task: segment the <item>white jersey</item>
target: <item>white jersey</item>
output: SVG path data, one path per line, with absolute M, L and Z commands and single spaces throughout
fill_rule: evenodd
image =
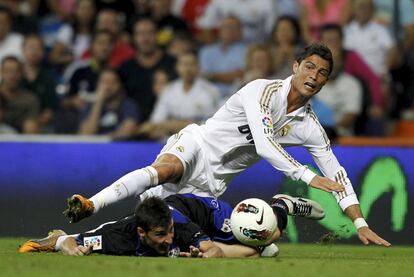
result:
M 235 176 L 262 158 L 266 160 L 275 168 L 295 180 L 304 180 L 308 185 L 316 174 L 298 162 L 285 151 L 282 146 L 303 145 L 310 152 L 321 171 L 324 175 L 344 185 L 346 191 L 339 193 L 333 193 L 344 211 L 348 206 L 359 203 L 345 171 L 338 162 L 331 149 L 329 140 L 309 104 L 287 114 L 287 98 L 291 84 L 291 77 L 284 80 L 256 80 L 249 83 L 228 99 L 224 106 L 219 109 L 205 124 L 200 126 L 193 124 L 186 127 L 178 134 L 170 138 L 161 153 L 170 153 L 176 155 L 182 162 L 184 166 L 184 173 L 178 190 L 173 192 L 194 192 L 194 186 L 198 194 L 210 193 L 215 196 L 221 195 Z M 166 190 L 170 187 L 163 185 Z

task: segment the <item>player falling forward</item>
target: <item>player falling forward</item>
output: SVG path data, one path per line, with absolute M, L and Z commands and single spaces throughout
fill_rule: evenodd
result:
M 312 219 L 320 219 L 324 217 L 324 211 L 316 202 L 306 199 L 302 199 L 281 195 L 276 195 L 272 198 L 271 206 L 277 219 L 277 228 L 266 240 L 268 247 L 254 248 L 241 245 L 234 236 L 229 225 L 232 208 L 229 204 L 211 197 L 202 197 L 191 194 L 179 194 L 169 196 L 163 201 L 156 197 L 147 198 L 137 208 L 135 214 L 116 222 L 107 223 L 94 230 L 79 235 L 66 235 L 63 231 L 55 230 L 48 237 L 38 240 L 29 240 L 20 247 L 19 252 L 46 252 L 61 251 L 67 255 L 87 255 L 93 252 L 104 254 L 138 256 L 158 256 L 211 257 L 252 257 L 277 255 L 278 251 L 276 246 L 272 245 L 281 235 L 287 224 L 287 214 L 303 216 Z M 299 213 L 299 206 L 304 210 L 314 209 L 310 214 Z
M 73 223 L 93 214 L 106 206 L 132 196 L 139 196 L 143 199 L 152 195 L 163 197 L 176 193 L 192 193 L 203 196 L 220 196 L 234 177 L 254 163 L 263 158 L 276 168 L 295 180 L 301 180 L 311 186 L 333 194 L 341 208 L 352 221 L 357 229 L 360 240 L 365 244 L 372 242 L 379 245 L 390 246 L 390 243 L 383 239 L 369 228 L 362 214 L 357 197 L 345 170 L 338 162 L 331 149 L 329 140 L 308 102 L 327 82 L 333 67 L 332 55 L 329 49 L 322 44 L 315 43 L 305 48 L 293 65 L 293 75 L 284 80 L 269 80 L 259 79 L 249 83 L 237 92 L 203 125 L 191 124 L 169 139 L 154 163 L 150 166 L 130 172 L 89 199 L 76 195 L 72 196 L 65 214 Z M 321 171 L 326 177 L 318 176 L 293 158 L 284 150 L 283 146 L 302 145 L 309 151 Z

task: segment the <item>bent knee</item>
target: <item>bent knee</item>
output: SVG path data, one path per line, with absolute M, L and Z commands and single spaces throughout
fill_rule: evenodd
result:
M 184 169 L 183 165 L 180 159 L 175 156 L 176 155 L 169 154 L 165 154 L 161 156 L 151 165 L 157 170 L 159 183 L 160 184 L 171 182 L 177 182 L 181 177 L 183 173 Z

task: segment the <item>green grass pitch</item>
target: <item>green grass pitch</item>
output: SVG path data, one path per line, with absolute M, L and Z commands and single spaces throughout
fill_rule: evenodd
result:
M 145 258 L 96 255 L 85 257 L 70 257 L 57 253 L 35 253 L 21 254 L 17 253 L 17 246 L 27 240 L 16 238 L 0 238 L 0 276 L 90 276 L 94 277 L 109 276 L 138 276 L 142 277 L 155 276 L 207 276 L 211 277 L 228 276 L 250 276 L 254 277 L 269 276 L 336 276 L 356 277 L 363 276 L 414 276 L 414 247 L 408 247 L 394 246 L 388 249 L 376 246 L 301 244 L 279 244 L 280 255 L 275 258 L 243 259 L 201 259 L 171 258 Z

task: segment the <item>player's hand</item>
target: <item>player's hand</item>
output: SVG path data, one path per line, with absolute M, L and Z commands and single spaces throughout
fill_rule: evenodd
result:
M 327 192 L 331 192 L 335 191 L 336 192 L 340 192 L 344 191 L 344 186 L 328 178 L 316 175 L 312 180 L 310 184 L 310 186 Z
M 65 255 L 74 256 L 81 256 L 88 255 L 92 253 L 93 245 L 86 247 L 82 245 L 78 245 L 78 246 L 74 248 L 69 250 L 70 251 L 63 251 L 61 252 Z
M 188 257 L 197 258 L 201 258 L 203 257 L 203 253 L 201 252 L 199 248 L 192 246 L 191 245 L 189 249 L 191 251 L 187 252 L 180 252 L 180 257 Z
M 363 244 L 368 245 L 370 242 L 387 247 L 391 246 L 391 244 L 387 241 L 383 239 L 374 232 L 368 227 L 362 227 L 358 229 L 358 235 Z

